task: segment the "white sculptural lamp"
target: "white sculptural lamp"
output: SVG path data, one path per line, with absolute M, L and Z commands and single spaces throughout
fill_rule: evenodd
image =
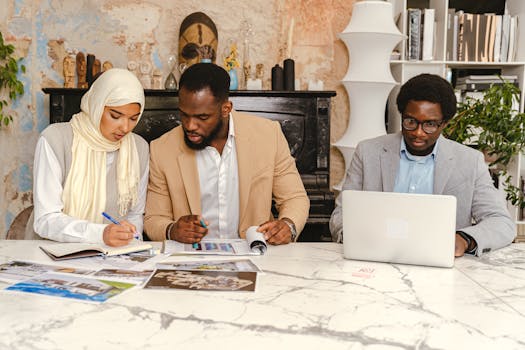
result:
M 384 1 L 361 1 L 355 3 L 350 23 L 340 35 L 341 40 L 346 44 L 349 52 L 350 61 L 348 70 L 342 81 L 349 95 L 350 113 L 348 126 L 342 137 L 334 144 L 343 154 L 345 162 L 345 177 L 357 144 L 363 140 L 386 134 L 385 123 L 385 109 L 388 96 L 393 87 L 398 84 L 394 79 L 390 70 L 390 58 L 393 48 L 405 37 L 394 24 L 392 4 Z M 340 190 L 346 178 L 343 178 L 342 182 L 334 188 Z

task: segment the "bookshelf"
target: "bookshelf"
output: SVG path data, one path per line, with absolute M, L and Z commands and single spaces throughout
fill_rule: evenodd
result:
M 485 62 L 446 59 L 454 57 L 451 53 L 452 44 L 446 42 L 452 38 L 449 24 L 452 25 L 453 18 L 449 14 L 449 8 L 453 8 L 457 11 L 463 9 L 465 13 L 474 11 L 467 5 L 476 3 L 475 13 L 497 13 L 493 5 L 497 2 L 506 7 L 509 15 L 517 18 L 515 32 L 517 38 L 525 38 L 525 0 L 502 0 L 487 2 L 469 2 L 457 0 L 386 0 L 392 4 L 393 17 L 399 29 L 408 38 L 397 45 L 395 49 L 399 54 L 399 59 L 391 60 L 391 69 L 393 77 L 401 84 L 394 88 L 389 96 L 387 108 L 388 122 L 388 132 L 396 132 L 400 130 L 400 116 L 397 111 L 395 101 L 400 85 L 416 75 L 423 73 L 431 73 L 450 79 L 451 74 L 463 70 L 493 70 L 498 72 L 502 75 L 516 75 L 521 92 L 519 111 L 524 112 L 525 88 L 525 45 L 523 40 L 515 40 L 514 54 L 512 58 L 507 61 Z M 434 47 L 432 60 L 408 59 L 408 44 L 409 40 L 408 25 L 411 20 L 408 15 L 408 8 L 430 9 L 434 9 Z M 514 186 L 520 186 L 520 178 L 525 178 L 525 155 L 522 154 L 511 163 L 508 169 L 514 180 Z M 509 209 L 518 225 L 518 241 L 525 241 L 525 221 L 520 214 L 520 209 L 509 204 Z M 465 8 L 461 7 L 464 2 Z

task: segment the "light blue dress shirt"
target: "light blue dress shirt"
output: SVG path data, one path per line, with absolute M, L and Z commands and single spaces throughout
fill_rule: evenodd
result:
M 394 192 L 404 193 L 433 194 L 435 159 L 438 146 L 438 141 L 434 146 L 432 153 L 426 156 L 416 156 L 409 153 L 405 143 L 404 138 L 402 138 L 400 150 L 400 163 L 394 187 Z

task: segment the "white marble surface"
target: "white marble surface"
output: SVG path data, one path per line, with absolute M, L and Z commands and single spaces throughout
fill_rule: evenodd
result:
M 285 349 L 525 349 L 525 244 L 516 244 L 479 258 L 465 257 L 456 260 L 454 269 L 448 269 L 386 264 L 346 260 L 342 258 L 342 246 L 334 243 L 297 243 L 286 246 L 271 247 L 265 256 L 251 259 L 266 272 L 258 276 L 256 292 L 227 292 L 137 289 L 116 297 L 103 304 L 93 304 L 35 295 L 0 292 L 0 349 Z M 29 241 L 10 241 L 0 240 L 0 263 L 17 258 L 50 263 L 49 259 L 37 248 L 38 243 Z

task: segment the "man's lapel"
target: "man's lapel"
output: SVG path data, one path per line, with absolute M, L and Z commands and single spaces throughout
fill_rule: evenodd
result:
M 257 169 L 256 163 L 257 159 L 253 147 L 250 142 L 250 134 L 249 127 L 242 118 L 237 117 L 237 112 L 232 111 L 232 115 L 235 129 L 235 139 L 238 167 L 239 189 L 239 225 L 241 224 L 247 209 L 251 184 L 255 169 Z
M 200 188 L 198 171 L 196 159 L 196 153 L 185 145 L 183 137 L 181 139 L 181 144 L 179 145 L 180 153 L 177 159 L 183 183 L 187 196 L 189 206 L 192 214 L 201 214 Z
M 381 161 L 380 165 L 381 169 L 383 192 L 393 192 L 396 177 L 398 171 L 400 158 L 399 155 L 401 143 L 401 139 L 402 135 L 399 133 L 399 137 L 391 138 L 389 142 L 385 144 L 383 148 L 383 152 L 380 157 Z
M 454 157 L 454 153 L 452 151 L 449 146 L 450 144 L 447 139 L 446 139 L 441 135 L 439 138 L 439 143 L 436 155 L 435 167 L 434 172 L 434 183 L 433 194 L 442 194 L 450 176 L 452 171 L 452 162 Z

